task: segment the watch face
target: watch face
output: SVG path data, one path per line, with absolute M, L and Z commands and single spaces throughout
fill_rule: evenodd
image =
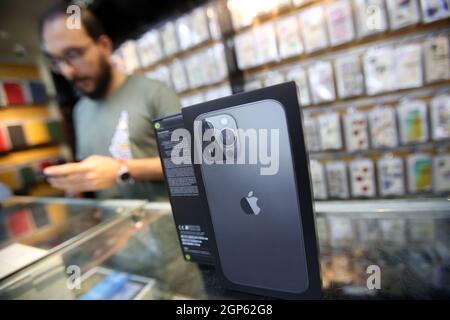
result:
M 120 175 L 120 179 L 124 182 L 125 182 L 129 181 L 131 177 L 130 174 L 131 173 L 125 172 Z

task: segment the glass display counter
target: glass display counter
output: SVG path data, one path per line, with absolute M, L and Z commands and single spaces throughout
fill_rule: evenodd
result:
M 131 210 L 144 206 L 145 201 L 129 200 L 131 201 L 117 200 L 99 201 L 83 199 L 45 198 L 25 197 L 13 197 L 0 204 L 0 280 L 24 267 L 73 243 L 80 239 L 84 238 L 94 231 L 118 216 L 125 215 Z
M 227 290 L 220 286 L 214 267 L 187 262 L 182 258 L 169 203 L 148 203 L 114 217 L 101 225 L 87 230 L 83 236 L 5 279 L 0 282 L 0 298 L 5 299 L 268 299 L 266 298 Z M 381 299 L 408 298 L 425 299 L 450 297 L 450 200 L 425 199 L 421 200 L 398 200 L 335 202 L 317 202 L 315 206 L 320 247 L 322 279 L 325 299 Z M 374 270 L 379 273 L 379 281 L 373 281 Z

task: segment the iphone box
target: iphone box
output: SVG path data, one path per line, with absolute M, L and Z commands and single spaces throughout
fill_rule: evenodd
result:
M 300 109 L 297 97 L 297 89 L 294 81 L 226 97 L 182 108 L 183 125 L 189 132 L 189 144 L 177 145 L 176 150 L 177 157 L 191 156 L 198 191 L 194 195 L 199 198 L 197 212 L 205 212 L 207 233 L 218 276 L 225 288 L 248 293 L 279 298 L 296 299 L 318 299 L 322 297 L 319 260 L 308 159 L 305 147 Z
M 206 227 L 207 212 L 202 198 L 200 197 L 192 165 L 193 164 L 177 162 L 181 157 L 172 158 L 172 154 L 173 148 L 177 145 L 177 141 L 171 141 L 172 134 L 175 130 L 185 128 L 181 114 L 177 114 L 153 120 L 153 124 L 167 189 L 179 240 L 183 256 L 186 261 L 194 262 L 204 264 L 213 264 L 213 260 L 210 246 L 208 233 Z M 189 153 L 180 157 L 187 156 L 189 159 Z

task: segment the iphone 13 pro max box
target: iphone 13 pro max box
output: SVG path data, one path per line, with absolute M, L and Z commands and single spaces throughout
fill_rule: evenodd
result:
M 179 154 L 172 158 L 173 150 L 179 143 L 179 141 L 172 141 L 172 134 L 178 129 L 184 129 L 184 124 L 181 113 L 153 120 L 153 124 L 166 183 L 167 189 L 178 236 L 183 256 L 186 261 L 194 262 L 204 264 L 213 264 L 213 259 L 209 241 L 209 236 L 206 230 L 206 226 L 207 212 L 202 198 L 200 197 L 192 165 L 188 162 L 179 163 L 177 160 L 183 160 L 183 157 L 190 159 L 189 154 Z
M 204 204 L 207 220 L 206 226 L 217 273 L 223 285 L 228 289 L 266 296 L 291 299 L 321 299 L 321 286 L 319 260 L 309 169 L 302 128 L 302 123 L 295 82 L 288 82 L 282 84 L 226 97 L 190 106 L 182 109 L 183 122 L 191 137 L 190 154 L 185 147 L 183 153 L 189 153 L 193 166 L 199 194 Z

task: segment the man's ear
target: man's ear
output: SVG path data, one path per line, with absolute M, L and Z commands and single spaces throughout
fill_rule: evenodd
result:
M 111 54 L 113 50 L 113 46 L 112 41 L 110 37 L 106 35 L 102 35 L 98 38 L 97 42 L 101 48 L 102 48 L 109 54 Z

